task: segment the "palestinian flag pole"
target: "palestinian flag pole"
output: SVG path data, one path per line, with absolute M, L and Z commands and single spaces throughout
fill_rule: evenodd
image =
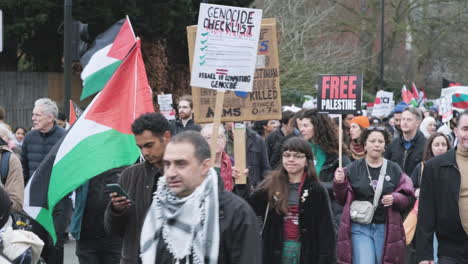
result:
M 141 44 L 139 38 L 133 48 L 102 91 L 94 99 L 61 142 L 57 143 L 33 175 L 26 187 L 25 191 L 24 210 L 44 227 L 56 242 L 56 236 L 52 216 L 53 209 L 58 202 L 69 193 L 91 178 L 109 169 L 132 164 L 138 159 L 140 153 L 131 130 L 131 123 L 142 114 L 154 111 L 152 101 L 152 94 L 148 82 L 140 48 Z
M 113 25 L 105 32 L 97 36 L 90 49 L 81 57 L 80 62 L 83 67 L 81 78 L 83 81 L 83 88 L 80 100 L 82 100 L 102 90 L 104 87 L 135 43 L 135 35 L 128 16 L 126 18 L 119 21 Z

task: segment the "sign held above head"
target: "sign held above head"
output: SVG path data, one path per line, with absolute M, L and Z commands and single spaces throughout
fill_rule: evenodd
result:
M 318 92 L 318 99 L 317 106 L 319 111 L 334 114 L 340 114 L 355 113 L 361 110 L 362 96 L 362 75 L 351 75 L 347 74 L 345 75 L 319 75 Z

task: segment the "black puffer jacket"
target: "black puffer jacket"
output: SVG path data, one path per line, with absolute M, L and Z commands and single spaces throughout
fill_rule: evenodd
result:
M 185 127 L 184 128 L 182 121 L 179 119 L 174 120 L 176 121 L 171 122 L 172 125 L 173 135 L 175 135 L 181 132 L 189 130 L 200 131 L 201 131 L 201 126 L 194 123 L 193 119 L 190 119 L 187 123 Z
M 426 140 L 423 134 L 418 130 L 415 136 L 411 141 L 412 145 L 407 151 L 404 146 L 403 135 L 393 140 L 386 148 L 384 155 L 386 159 L 396 162 L 407 175 L 411 175 L 415 167 L 422 161 Z
M 26 136 L 23 142 L 22 149 L 21 160 L 23 171 L 25 185 L 29 179 L 42 161 L 52 148 L 66 133 L 64 129 L 56 125 L 50 130 L 45 133 L 41 132 L 38 130 L 31 130 Z

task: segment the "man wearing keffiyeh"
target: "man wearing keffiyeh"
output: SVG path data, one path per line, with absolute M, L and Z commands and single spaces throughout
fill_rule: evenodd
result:
M 158 188 L 154 195 L 152 204 L 144 222 L 140 243 L 142 263 L 180 264 L 191 263 L 195 264 L 202 263 L 210 264 L 223 263 L 261 263 L 261 245 L 259 231 L 255 214 L 245 201 L 233 194 L 224 190 L 222 181 L 211 166 L 209 145 L 206 141 L 198 132 L 187 131 L 174 136 L 167 146 L 163 158 L 165 175 L 159 179 Z

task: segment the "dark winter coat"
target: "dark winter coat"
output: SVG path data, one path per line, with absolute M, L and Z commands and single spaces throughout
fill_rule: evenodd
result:
M 201 129 L 200 125 L 195 124 L 193 119 L 190 119 L 187 123 L 185 127 L 184 127 L 182 122 L 180 119 L 176 119 L 176 120 L 172 122 L 172 129 L 173 135 L 175 135 L 181 132 L 189 130 L 200 131 L 201 131 Z
M 424 260 L 433 260 L 433 235 L 436 231 L 438 242 L 438 255 L 455 258 L 464 258 L 468 259 L 468 236 L 465 232 L 461 223 L 459 212 L 459 200 L 461 176 L 456 161 L 456 148 L 450 150 L 446 153 L 438 156 L 426 162 L 422 178 L 418 215 L 418 222 L 416 232 L 416 240 L 417 258 L 418 262 Z
M 343 209 L 342 205 L 338 204 L 336 200 L 333 191 L 333 184 L 334 174 L 339 165 L 338 154 L 327 154 L 326 160 L 322 167 L 319 175 L 319 179 L 328 192 L 331 202 L 332 209 L 333 215 L 333 220 L 335 227 L 336 232 L 341 221 L 341 217 Z M 350 159 L 346 155 L 342 155 L 342 166 L 344 167 L 350 163 L 351 163 Z
M 23 171 L 25 185 L 29 179 L 37 168 L 41 162 L 50 151 L 55 144 L 65 135 L 66 131 L 62 128 L 54 125 L 51 130 L 45 133 L 41 132 L 38 130 L 32 130 L 28 132 L 23 142 L 21 156 L 21 160 Z
M 274 131 L 269 135 L 267 137 L 265 141 L 267 147 L 267 151 L 270 165 L 272 169 L 276 169 L 277 165 L 281 165 L 282 157 L 282 147 L 285 141 L 290 138 L 296 136 L 295 132 L 290 134 L 291 135 L 286 136 L 282 133 L 281 126 Z
M 326 264 L 335 263 L 335 231 L 333 223 L 330 202 L 328 194 L 324 187 L 319 182 L 313 182 L 307 179 L 304 183 L 300 196 L 306 198 L 299 200 L 299 224 L 301 240 L 301 259 L 300 263 L 313 263 L 317 264 L 321 263 Z M 283 220 L 284 216 L 279 214 L 270 206 L 266 222 L 263 231 L 263 264 L 280 264 L 281 260 L 283 244 Z M 249 200 L 257 215 L 263 218 L 265 215 L 267 204 L 267 193 L 263 190 L 257 190 L 252 195 Z M 304 193 L 307 189 L 308 196 L 304 197 Z
M 384 155 L 386 159 L 396 162 L 407 175 L 411 175 L 415 167 L 423 160 L 423 156 L 426 140 L 422 132 L 418 130 L 416 134 L 412 140 L 412 145 L 407 151 L 404 146 L 403 135 L 393 140 L 386 148 Z
M 255 214 L 247 202 L 233 193 L 225 191 L 220 177 L 218 189 L 219 195 L 219 217 L 220 239 L 218 262 L 220 264 L 235 264 L 262 263 L 262 250 L 258 224 Z M 165 243 L 158 243 L 156 263 L 173 264 L 174 260 Z M 185 259 L 179 262 L 185 264 Z
M 392 206 L 386 208 L 385 237 L 382 264 L 404 264 L 405 260 L 406 245 L 405 240 L 405 235 L 401 213 L 409 207 L 414 196 L 414 192 L 411 179 L 402 171 L 396 163 L 389 161 L 386 175 L 399 178 L 399 183 L 392 194 L 394 200 Z M 350 206 L 354 198 L 354 193 L 347 175 L 367 175 L 364 159 L 360 159 L 350 164 L 345 170 L 346 174 L 345 181 L 341 183 L 334 181 L 333 186 L 337 201 L 344 206 L 343 213 L 337 240 L 337 253 L 338 263 L 343 264 L 352 264 L 352 258 L 351 222 L 350 213 Z
M 104 225 L 107 232 L 113 234 L 119 235 L 122 239 L 122 256 L 120 264 L 135 264 L 139 263 L 139 247 L 140 235 L 144 220 L 152 201 L 152 195 L 155 189 L 155 184 L 157 184 L 157 179 L 162 176 L 162 170 L 157 168 L 146 162 L 134 165 L 125 169 L 120 177 L 119 182 L 120 186 L 126 191 L 129 197 L 135 204 L 121 212 L 113 210 L 110 202 L 107 208 L 104 217 Z
M 88 240 L 104 238 L 107 236 L 104 227 L 104 213 L 110 201 L 109 192 L 106 186 L 108 184 L 117 183 L 121 173 L 125 168 L 123 167 L 111 169 L 89 180 L 88 190 L 86 199 L 86 203 L 81 224 L 80 240 Z
M 265 142 L 256 132 L 249 128 L 250 129 L 246 129 L 246 145 L 246 158 L 247 166 L 249 170 L 248 177 L 248 184 L 252 190 L 254 188 L 264 179 L 265 174 L 271 170 L 269 163 Z

